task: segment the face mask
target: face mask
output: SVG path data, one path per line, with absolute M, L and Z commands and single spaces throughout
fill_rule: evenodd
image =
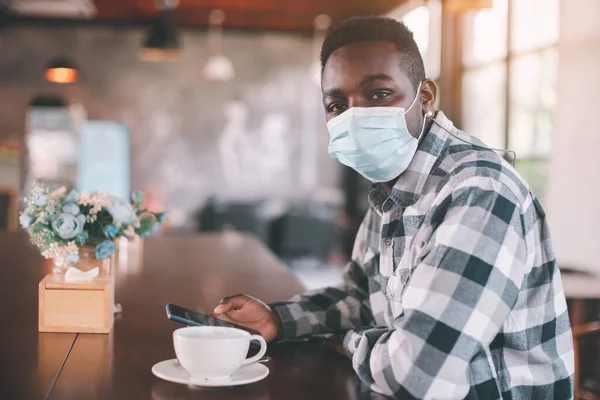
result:
M 420 92 L 420 84 L 415 99 L 408 109 L 397 107 L 383 107 L 351 108 L 329 121 L 327 125 L 330 136 L 328 151 L 331 157 L 336 158 L 343 164 L 352 168 L 369 180 L 375 182 L 387 182 L 397 177 L 406 170 L 415 154 L 419 140 L 411 135 L 407 127 L 405 115 L 416 102 Z

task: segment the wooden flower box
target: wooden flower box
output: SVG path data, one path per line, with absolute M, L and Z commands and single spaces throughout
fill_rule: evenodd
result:
M 101 333 L 109 333 L 112 329 L 114 318 L 113 308 L 114 304 L 114 280 L 112 274 L 97 277 L 88 282 L 65 282 L 64 277 L 50 274 L 45 276 L 39 284 L 39 332 Z

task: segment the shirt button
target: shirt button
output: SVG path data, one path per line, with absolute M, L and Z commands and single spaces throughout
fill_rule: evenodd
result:
M 389 199 L 387 199 L 383 204 L 381 208 L 384 213 L 389 211 L 392 207 L 392 201 Z
M 385 238 L 385 240 L 384 241 L 387 246 L 391 246 L 393 242 L 394 241 L 390 238 Z

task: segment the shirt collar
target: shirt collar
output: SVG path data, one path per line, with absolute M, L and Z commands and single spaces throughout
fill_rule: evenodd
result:
M 369 202 L 374 209 L 378 212 L 385 211 L 389 206 L 384 204 L 388 198 L 404 208 L 406 208 L 416 203 L 419 199 L 426 181 L 432 171 L 433 167 L 445 148 L 449 133 L 446 131 L 454 131 L 454 125 L 441 111 L 437 111 L 435 121 L 420 142 L 416 152 L 407 169 L 402 173 L 388 194 L 382 183 L 375 183 L 371 185 L 369 196 Z

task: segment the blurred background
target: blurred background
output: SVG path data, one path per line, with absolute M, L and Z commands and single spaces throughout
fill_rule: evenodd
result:
M 327 156 L 328 135 L 321 103 L 319 49 L 329 25 L 354 15 L 383 14 L 405 22 L 412 31 L 424 57 L 428 76 L 440 84 L 439 107 L 462 129 L 484 140 L 490 147 L 514 149 L 517 156 L 516 167 L 527 180 L 548 213 L 559 264 L 564 269 L 600 276 L 600 218 L 599 199 L 600 135 L 596 134 L 600 84 L 600 2 L 595 0 L 161 0 L 0 0 L 0 230 L 16 230 L 21 195 L 35 179 L 48 185 L 102 190 L 125 197 L 132 188 L 147 191 L 149 208 L 166 209 L 170 219 L 163 235 L 236 230 L 254 235 L 285 261 L 310 289 L 340 282 L 341 267 L 348 260 L 356 231 L 367 208 L 368 182 Z M 600 285 L 578 296 L 588 298 L 600 297 Z M 586 313 L 597 316 L 597 302 Z

